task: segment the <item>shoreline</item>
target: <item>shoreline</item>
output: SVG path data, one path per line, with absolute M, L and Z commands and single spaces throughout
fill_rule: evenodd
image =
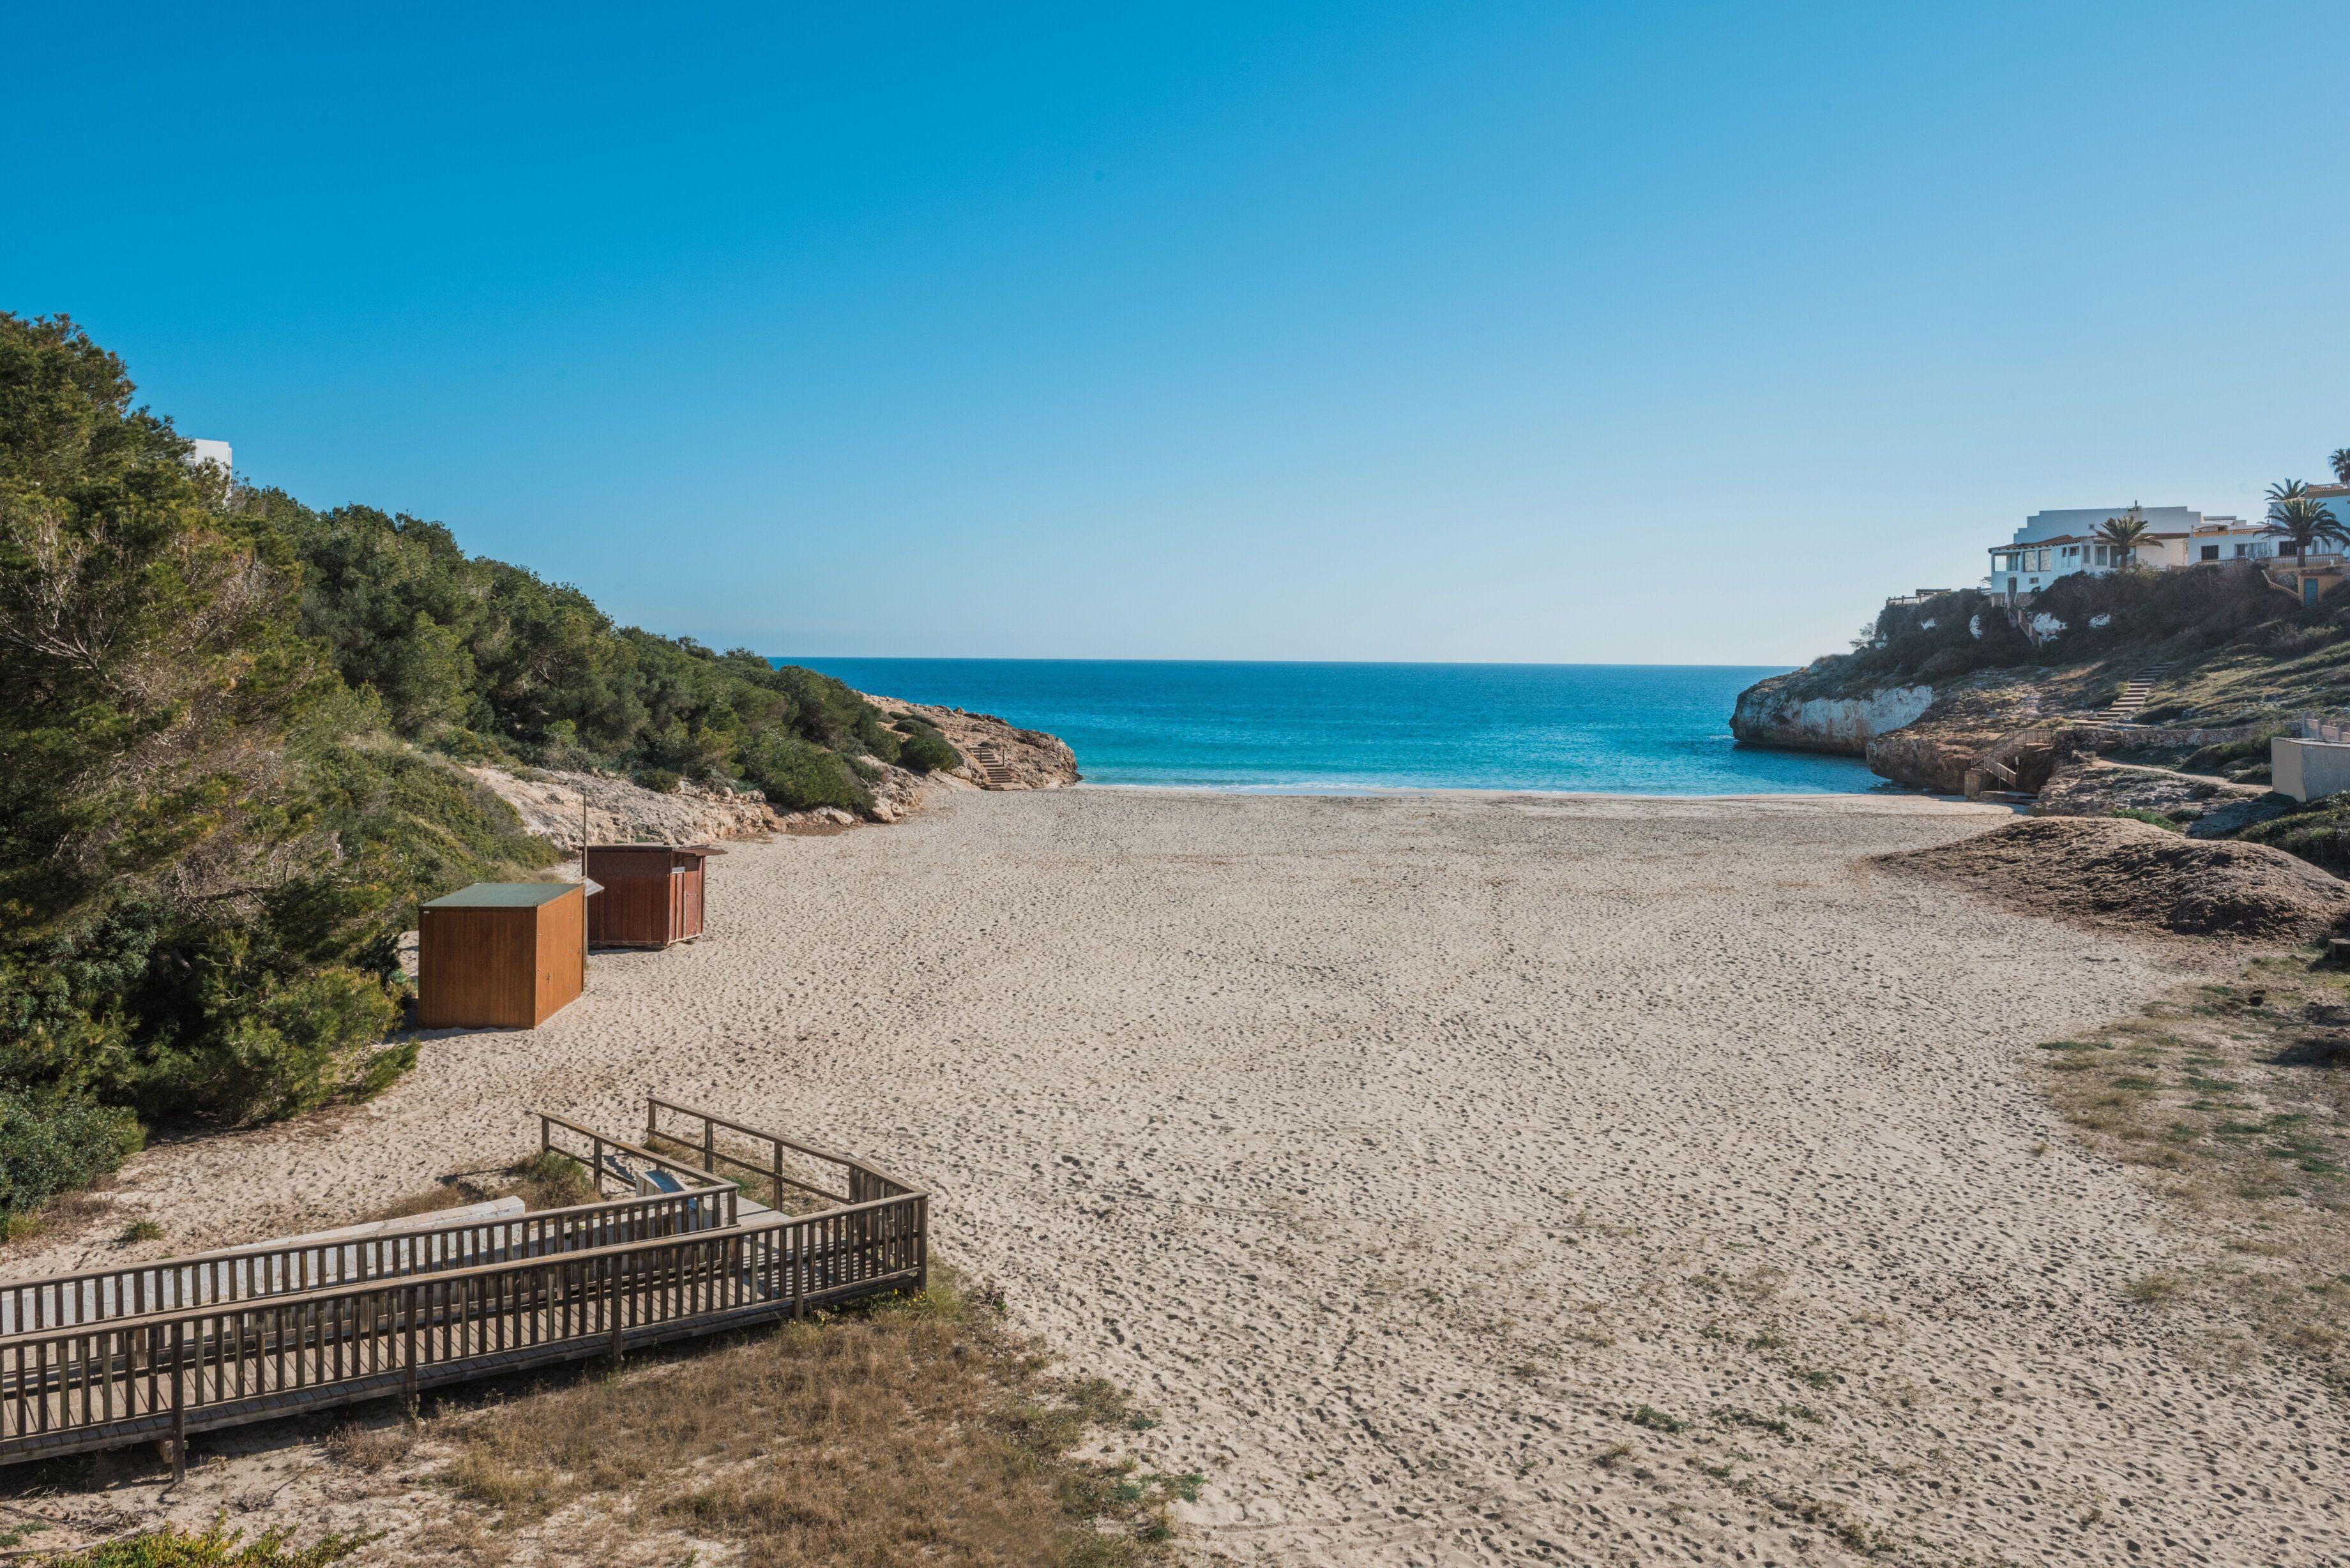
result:
M 1077 792 L 1092 791 L 1217 797 L 1299 799 L 1464 798 L 1468 799 L 1523 798 L 1624 802 L 1721 802 L 1826 803 L 1901 799 L 1925 800 L 1978 808 L 1985 812 L 2012 812 L 2015 808 L 2001 804 L 1969 801 L 1963 795 L 1922 789 L 1882 780 L 1874 787 L 1854 791 L 1690 793 L 1564 790 L 1471 786 L 1384 785 L 1347 787 L 1132 784 L 1086 779 L 1063 788 Z

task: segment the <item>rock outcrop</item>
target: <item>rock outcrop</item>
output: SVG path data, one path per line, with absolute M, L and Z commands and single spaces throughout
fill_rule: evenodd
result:
M 580 845 L 584 800 L 587 833 L 592 842 L 689 843 L 764 838 L 777 832 L 825 833 L 855 826 L 861 818 L 839 806 L 782 812 L 758 793 L 682 783 L 670 794 L 648 790 L 621 776 L 545 769 L 523 774 L 491 766 L 474 766 L 466 771 L 515 808 L 530 832 L 574 853 Z M 1074 784 L 1080 778 L 1072 750 L 1053 735 L 1019 728 L 998 717 L 869 696 L 865 699 L 891 717 L 910 712 L 931 722 L 966 760 L 953 774 L 920 774 L 889 764 L 864 782 L 872 800 L 870 820 L 893 823 L 922 808 L 930 791 L 939 788 L 1042 789 Z M 983 754 L 995 761 L 993 770 L 982 766 Z
M 1066 743 L 1049 733 L 1018 728 L 1000 717 L 957 709 L 911 703 L 888 697 L 862 694 L 865 700 L 892 717 L 908 712 L 932 724 L 965 759 L 953 775 L 963 783 L 983 789 L 1051 789 L 1075 784 L 1081 777 L 1073 752 Z M 990 749 L 998 765 L 991 770 L 981 765 L 982 747 Z
M 1794 675 L 1764 680 L 1739 694 L 1731 722 L 1731 733 L 1742 742 L 1862 756 L 1874 738 L 1908 725 L 1925 712 L 1935 698 L 1932 687 L 1924 684 L 1893 685 L 1862 693 L 1846 695 L 1807 694 L 1799 678 L 1809 671 L 1796 671 Z
M 1862 751 L 1874 773 L 1913 788 L 1956 794 L 1965 792 L 1967 777 L 1983 757 L 2013 747 L 2043 714 L 2037 688 L 2005 672 L 1970 677 L 1947 684 L 1932 701 L 1903 725 L 1872 736 Z
M 586 830 L 592 842 L 648 842 L 680 844 L 764 837 L 782 827 L 781 818 L 759 794 L 682 784 L 667 794 L 643 788 L 626 779 L 604 774 L 558 771 L 535 771 L 525 776 L 490 766 L 474 766 L 466 771 L 515 808 L 530 832 L 573 854 L 580 847 L 584 801 Z

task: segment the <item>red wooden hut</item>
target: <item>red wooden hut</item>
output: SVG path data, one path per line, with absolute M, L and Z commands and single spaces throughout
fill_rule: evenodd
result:
M 584 991 L 586 892 L 578 883 L 477 884 L 422 905 L 419 912 L 419 993 L 417 1017 L 419 1027 L 535 1027 Z
M 591 845 L 584 852 L 584 874 L 603 888 L 588 904 L 588 940 L 594 946 L 657 949 L 701 936 L 704 928 L 704 862 L 725 852 L 712 846 Z

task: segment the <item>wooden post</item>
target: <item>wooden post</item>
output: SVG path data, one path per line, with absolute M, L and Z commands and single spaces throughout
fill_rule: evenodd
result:
M 406 1328 L 406 1362 L 404 1382 L 405 1399 L 411 1417 L 415 1415 L 418 1402 L 420 1324 L 426 1286 L 421 1283 L 411 1287 Z
M 714 1122 L 705 1116 L 702 1146 L 703 1168 L 707 1172 L 714 1174 Z
M 782 1206 L 784 1189 L 783 1166 L 783 1147 L 780 1142 L 771 1142 L 772 1158 L 772 1183 L 771 1206 L 779 1211 Z
M 617 1371 L 622 1364 L 624 1350 L 622 1318 L 621 1275 L 624 1258 L 616 1255 L 608 1261 L 609 1286 L 608 1313 L 609 1317 L 609 1355 L 613 1369 Z
M 184 1480 L 186 1462 L 184 1350 L 184 1322 L 173 1322 L 172 1332 L 172 1479 L 175 1485 Z
M 916 1199 L 915 1242 L 917 1256 L 917 1292 L 926 1290 L 928 1256 L 927 1246 L 927 1208 L 928 1200 L 926 1193 Z

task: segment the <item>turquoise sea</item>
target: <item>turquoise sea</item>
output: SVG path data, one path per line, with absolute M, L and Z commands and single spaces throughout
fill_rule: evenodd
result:
M 1737 747 L 1727 726 L 1737 691 L 1778 670 L 1744 667 L 942 659 L 778 658 L 833 675 L 867 692 L 990 713 L 1060 736 L 1073 747 L 1087 783 L 1320 794 L 1458 788 L 1686 794 L 1866 792 L 1881 784 L 1859 760 Z

